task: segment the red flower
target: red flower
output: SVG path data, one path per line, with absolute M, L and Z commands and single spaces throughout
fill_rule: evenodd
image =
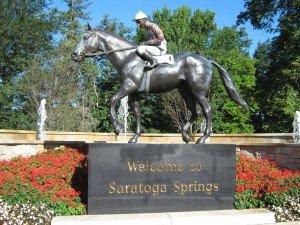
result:
M 240 193 L 244 192 L 245 190 L 244 186 L 243 185 L 240 185 L 236 186 L 236 191 Z
M 76 186 L 76 183 L 72 181 L 72 178 L 76 176 L 74 173 L 76 168 L 86 166 L 86 155 L 76 150 L 67 148 L 63 148 L 56 150 L 51 150 L 28 158 L 18 157 L 10 161 L 0 161 L 0 195 L 13 196 L 19 193 L 26 191 L 30 192 L 34 191 L 40 193 L 41 197 L 47 199 L 52 199 L 53 202 L 63 201 L 73 207 L 80 205 L 77 200 L 81 193 L 86 193 L 86 185 Z

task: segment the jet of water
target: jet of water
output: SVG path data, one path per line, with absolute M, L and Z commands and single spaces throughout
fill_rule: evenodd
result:
M 294 142 L 296 143 L 300 143 L 300 111 L 296 111 L 293 123 L 293 134 Z
M 36 139 L 39 140 L 44 140 L 45 137 L 44 130 L 45 121 L 47 117 L 46 113 L 46 109 L 45 104 L 46 106 L 46 100 L 44 99 L 42 99 L 40 105 L 38 109 L 38 113 L 39 117 L 37 122 L 37 126 Z
M 118 110 L 119 119 L 120 123 L 122 123 L 124 127 L 124 130 L 125 142 L 127 142 L 127 131 L 128 127 L 127 123 L 128 119 L 127 120 L 128 116 L 128 96 L 126 96 L 121 99 L 121 101 L 120 106 Z

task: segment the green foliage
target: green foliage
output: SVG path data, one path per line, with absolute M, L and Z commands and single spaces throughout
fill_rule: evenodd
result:
M 24 103 L 25 96 L 21 94 L 21 90 L 15 84 L 15 82 L 11 82 L 0 85 L 0 128 L 11 129 L 19 129 L 23 130 L 30 129 L 34 129 L 36 123 L 36 119 L 32 115 L 28 114 L 28 105 Z
M 54 213 L 55 211 L 55 215 L 58 216 L 78 215 L 82 215 L 86 213 L 85 207 L 81 205 L 73 207 L 71 207 L 68 203 L 60 201 L 53 203 L 50 201 L 46 204 L 49 209 L 51 209 Z
M 70 56 L 71 52 L 71 48 L 66 47 L 67 43 L 61 43 L 60 49 L 40 58 L 38 57 L 33 60 L 30 70 L 26 70 L 24 76 L 15 85 L 19 85 L 20 92 L 28 98 L 26 102 L 28 109 L 32 116 L 36 115 L 37 109 L 41 99 L 44 98 L 47 100 L 46 109 L 49 120 L 46 120 L 46 130 L 52 130 L 77 131 L 91 131 L 95 125 L 95 121 L 90 114 L 90 107 L 94 104 L 91 102 L 91 98 L 93 91 L 93 83 L 96 78 L 97 70 L 96 66 L 89 60 L 79 64 L 71 61 Z
M 258 46 L 255 56 L 257 60 L 256 69 L 257 67 L 256 75 L 258 83 L 258 94 L 257 98 L 259 102 L 259 110 L 257 114 L 256 126 L 259 132 L 291 132 L 294 112 L 299 110 L 300 100 L 300 94 L 299 90 L 300 84 L 300 78 L 299 74 L 300 66 L 300 58 L 299 54 L 300 50 L 300 35 L 299 31 L 300 23 L 299 16 L 300 2 L 287 0 L 281 1 L 274 0 L 268 1 L 245 0 L 245 4 L 248 10 L 239 14 L 238 20 L 238 24 L 244 23 L 249 20 L 255 29 L 266 29 L 266 31 L 274 34 L 275 36 L 272 40 Z M 273 22 L 277 20 L 277 23 Z
M 17 0 L 0 0 L 0 16 L 1 20 L 0 29 L 0 52 L 2 53 L 0 56 L 0 77 L 3 83 L 7 83 L 8 82 L 25 68 L 29 65 L 29 61 L 34 55 L 51 49 L 51 45 L 52 35 L 56 28 L 55 23 L 54 15 L 51 13 L 46 14 L 47 4 L 46 0 L 23 1 Z
M 13 129 L 32 129 L 35 125 L 35 119 L 31 117 L 28 112 L 28 107 L 26 103 L 27 97 L 23 95 L 15 84 L 20 78 L 26 69 L 30 68 L 32 58 L 38 54 L 42 55 L 53 48 L 53 34 L 57 31 L 57 27 L 55 15 L 55 10 L 49 9 L 47 0 L 22 1 L 18 0 L 4 0 L 0 2 L 0 53 L 1 51 L 0 60 L 0 116 L 1 120 L 0 124 L 0 128 Z
M 265 204 L 261 199 L 253 198 L 254 192 L 251 190 L 247 190 L 242 193 L 236 193 L 235 195 L 235 199 L 237 199 L 234 203 L 235 208 L 240 209 L 246 209 L 261 208 L 265 207 Z
M 127 39 L 131 39 L 132 37 L 132 29 L 127 27 L 125 27 L 125 25 L 117 19 L 116 18 L 112 19 L 108 14 L 105 14 L 100 22 L 100 24 L 95 28 L 98 28 L 112 32 L 118 34 L 118 35 Z
M 153 12 L 153 19 L 162 29 L 168 42 L 168 53 L 174 53 L 188 51 L 201 52 L 208 47 L 211 35 L 216 28 L 216 25 L 214 21 L 214 13 L 210 11 L 206 11 L 204 12 L 198 9 L 192 12 L 190 8 L 186 6 L 182 6 L 175 10 L 173 13 L 168 9 L 165 6 L 161 11 L 157 10 Z
M 27 203 L 28 201 L 34 204 L 36 204 L 40 202 L 41 197 L 41 193 L 34 188 L 31 184 L 27 183 L 22 183 L 21 181 L 17 181 L 17 182 L 13 184 L 11 183 L 5 183 L 2 187 L 3 190 L 18 190 L 16 193 L 8 191 L 8 194 L 0 197 L 4 200 L 4 201 L 10 204 L 17 203 Z
M 92 131 L 96 126 L 96 122 L 90 113 L 95 105 L 94 99 L 95 93 L 95 84 L 97 80 L 98 69 L 91 59 L 80 63 L 73 62 L 70 56 L 78 42 L 83 30 L 79 22 L 80 19 L 87 19 L 88 15 L 83 11 L 88 6 L 81 0 L 75 1 L 64 1 L 69 4 L 67 10 L 64 12 L 56 10 L 55 13 L 62 38 L 51 51 L 43 52 L 38 52 L 32 58 L 27 60 L 31 67 L 23 68 L 22 73 L 18 77 L 3 85 L 3 87 L 0 91 L 0 104 L 2 108 L 0 115 L 3 119 L 0 124 L 1 128 L 22 129 L 26 129 L 35 130 L 37 118 L 37 110 L 40 103 L 41 99 L 45 98 L 47 102 L 46 107 L 48 119 L 45 128 L 47 130 L 80 131 Z
M 250 42 L 247 38 L 247 35 L 243 29 L 239 30 L 235 27 L 224 27 L 223 29 L 215 32 L 213 36 L 211 46 L 207 53 L 212 58 L 223 66 L 231 75 L 234 81 L 238 91 L 246 101 L 250 107 L 249 112 L 232 102 L 225 90 L 225 88 L 217 71 L 215 69 L 214 72 L 213 79 L 211 87 L 209 91 L 209 96 L 214 110 L 213 115 L 213 131 L 219 133 L 252 133 L 254 130 L 251 118 L 257 107 L 253 94 L 255 91 L 255 79 L 254 75 L 255 71 L 254 64 L 254 60 L 250 58 L 246 50 L 249 46 Z
M 95 100 L 96 102 L 96 106 L 94 110 L 93 111 L 93 116 L 98 122 L 98 124 L 95 130 L 99 132 L 113 132 L 113 129 L 110 121 L 109 106 L 109 101 L 111 97 L 115 94 L 120 86 L 118 79 L 118 78 L 115 73 L 111 72 L 112 67 L 108 65 L 107 69 L 103 69 L 103 66 L 102 68 L 99 79 L 97 83 L 97 95 Z M 101 65 L 105 65 L 104 61 Z
M 142 128 L 143 132 L 154 133 L 158 133 L 162 132 L 163 133 L 174 132 L 176 131 L 171 119 L 168 115 L 167 110 L 163 104 L 161 104 L 163 101 L 163 96 L 161 95 L 147 95 L 142 98 L 141 101 L 142 126 Z
M 60 30 L 62 34 L 66 36 L 68 41 L 69 40 L 74 41 L 78 35 L 80 35 L 81 26 L 79 22 L 79 20 L 81 20 L 86 21 L 90 19 L 89 14 L 85 12 L 89 5 L 90 5 L 90 1 L 88 0 L 62 0 L 62 2 L 66 3 L 68 7 L 66 11 L 60 11 L 58 12 L 59 16 L 59 20 Z M 71 44 L 70 48 L 74 47 Z

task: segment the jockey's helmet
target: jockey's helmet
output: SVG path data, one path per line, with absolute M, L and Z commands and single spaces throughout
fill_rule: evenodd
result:
M 134 20 L 132 21 L 137 21 L 143 19 L 147 19 L 148 18 L 146 14 L 144 12 L 140 11 L 138 11 L 135 16 Z

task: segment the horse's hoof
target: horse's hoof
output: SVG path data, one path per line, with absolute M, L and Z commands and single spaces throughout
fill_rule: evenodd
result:
M 129 143 L 137 143 L 137 138 L 132 137 L 128 142 Z
M 205 139 L 207 138 L 203 137 L 199 139 L 196 141 L 196 144 L 205 144 Z
M 182 137 L 186 144 L 187 143 L 190 141 L 190 137 L 188 133 L 184 132 L 182 133 Z
M 114 128 L 115 134 L 118 135 L 122 132 L 124 128 L 119 124 L 117 124 Z

